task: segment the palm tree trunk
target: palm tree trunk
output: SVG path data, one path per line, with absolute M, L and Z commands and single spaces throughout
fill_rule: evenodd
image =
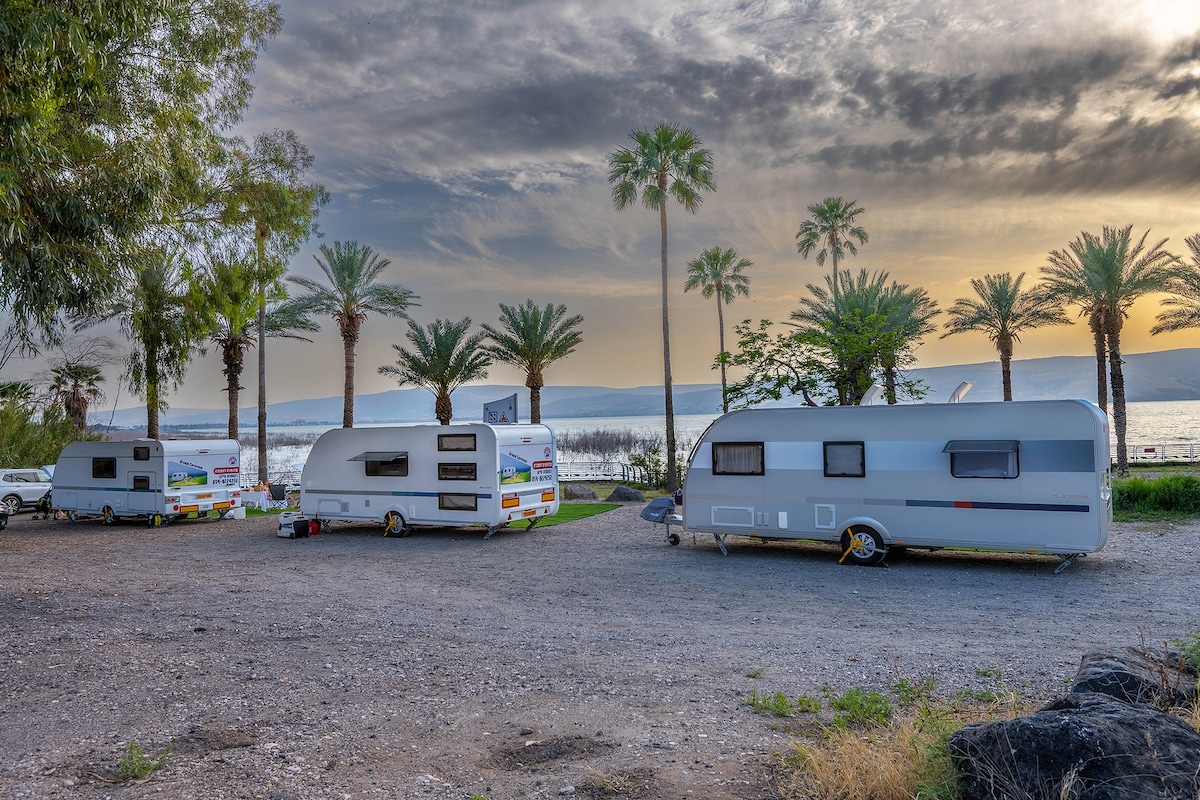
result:
M 240 377 L 243 367 L 242 361 L 233 351 L 233 346 L 227 346 L 223 348 L 224 373 L 227 379 L 228 410 L 227 431 L 228 439 L 239 439 L 239 431 L 238 408 L 240 404 Z
M 1003 401 L 1012 401 L 1011 363 L 1013 352 L 1013 346 L 1011 340 L 1003 339 L 997 343 L 1002 372 Z
M 668 305 L 668 273 L 667 224 L 666 203 L 665 198 L 660 207 L 661 251 L 661 291 L 664 373 L 664 388 L 666 439 L 666 491 L 673 493 L 678 487 L 675 426 L 674 421 L 672 372 L 671 368 Z M 666 190 L 665 177 L 660 182 L 660 188 Z
M 159 439 L 159 393 L 157 369 L 157 362 L 151 347 L 146 347 L 145 380 L 147 412 L 147 437 L 151 439 Z
M 725 343 L 723 319 L 722 298 L 723 293 L 719 284 L 716 294 L 719 326 L 719 352 L 723 355 L 725 352 Z M 726 366 L 724 359 L 722 357 L 720 365 L 722 409 L 723 413 L 728 413 L 727 383 Z
M 1109 365 L 1111 376 L 1113 426 L 1116 440 L 1117 458 L 1116 473 L 1118 477 L 1126 477 L 1128 473 L 1128 458 L 1126 448 L 1126 408 L 1122 361 L 1120 353 L 1120 329 L 1114 326 L 1108 332 Z
M 1094 347 L 1097 366 L 1097 406 L 1107 414 L 1107 398 L 1108 394 L 1105 337 L 1102 321 L 1102 314 L 1098 311 L 1094 311 L 1089 317 L 1089 325 L 1093 333 Z
M 344 360 L 344 399 L 343 428 L 352 428 L 354 423 L 354 397 L 355 387 L 356 337 L 343 336 Z
M 267 416 L 265 343 L 266 335 L 266 304 L 264 298 L 259 304 L 257 326 L 258 346 L 258 409 L 257 426 L 258 480 L 260 484 L 264 484 L 268 481 L 267 468 Z
M 449 425 L 453 415 L 452 402 L 449 395 L 440 394 L 436 396 L 435 405 L 435 415 L 441 425 Z
M 540 393 L 545 380 L 540 372 L 527 374 L 526 385 L 530 393 L 530 424 L 540 424 Z

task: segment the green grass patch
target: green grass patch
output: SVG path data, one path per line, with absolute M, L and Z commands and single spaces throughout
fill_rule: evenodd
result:
M 1113 518 L 1118 521 L 1154 521 L 1174 519 L 1185 519 L 1200 516 L 1200 478 L 1193 474 L 1173 473 L 1156 478 L 1134 477 L 1114 480 L 1113 485 Z
M 583 519 L 613 510 L 620 507 L 620 503 L 561 503 L 557 514 L 541 518 L 537 524 L 538 527 L 550 526 Z

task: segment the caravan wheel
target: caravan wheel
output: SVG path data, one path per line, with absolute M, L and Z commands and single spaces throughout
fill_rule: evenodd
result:
M 115 524 L 116 520 L 116 516 L 113 510 L 110 506 L 104 506 L 101 510 L 101 519 L 104 524 L 110 526 Z
M 402 515 L 395 511 L 389 511 L 385 516 L 384 521 L 385 529 L 384 536 L 393 535 L 404 536 L 408 535 L 408 528 Z
M 887 553 L 887 548 L 880 534 L 870 527 L 863 525 L 855 525 L 847 529 L 841 537 L 840 544 L 843 553 L 841 561 L 860 566 L 872 566 L 883 560 Z

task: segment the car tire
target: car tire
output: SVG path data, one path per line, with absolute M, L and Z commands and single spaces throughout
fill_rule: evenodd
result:
M 0 501 L 5 508 L 6 513 L 11 516 L 18 513 L 22 505 L 21 498 L 17 495 L 11 494 L 3 497 Z

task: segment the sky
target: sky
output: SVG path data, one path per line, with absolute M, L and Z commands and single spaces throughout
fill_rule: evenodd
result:
M 712 246 L 731 247 L 750 262 L 751 295 L 726 308 L 727 337 L 741 318 L 784 320 L 828 269 L 797 253 L 794 236 L 810 205 L 832 195 L 857 202 L 870 241 L 840 267 L 886 271 L 893 281 L 924 288 L 943 307 L 972 294 L 969 279 L 1007 271 L 1035 281 L 1050 251 L 1063 249 L 1082 232 L 1127 225 L 1183 256 L 1185 236 L 1200 233 L 1200 4 L 1192 0 L 870 0 L 675 0 L 478 0 L 407 2 L 392 0 L 280 0 L 284 28 L 258 58 L 253 102 L 237 131 L 248 138 L 271 129 L 293 129 L 316 158 L 310 176 L 332 194 L 317 220 L 324 238 L 310 240 L 291 262 L 291 273 L 317 278 L 317 246 L 354 239 L 391 260 L 381 279 L 404 284 L 420 296 L 411 317 L 422 326 L 438 318 L 498 323 L 499 303 L 561 303 L 584 317 L 582 346 L 546 371 L 547 384 L 627 387 L 662 384 L 658 216 L 641 205 L 615 210 L 605 162 L 634 132 L 664 122 L 689 127 L 712 154 L 716 186 L 692 215 L 676 204 L 668 207 L 672 357 L 675 383 L 717 383 L 717 301 L 683 291 L 687 262 Z M 342 353 L 335 322 L 329 318 L 312 343 L 268 342 L 269 401 L 341 395 Z M 397 388 L 377 367 L 395 361 L 394 343 L 405 344 L 405 322 L 371 315 L 356 353 L 358 394 Z M 996 360 L 984 334 L 934 335 L 916 351 L 920 367 Z M 1200 331 L 1149 336 L 1159 297 L 1134 306 L 1123 345 L 1129 353 L 1200 346 Z M 1083 321 L 1024 335 L 1016 358 L 1091 354 L 1091 338 Z M 220 362 L 213 351 L 194 362 L 173 407 L 222 407 Z M 497 364 L 485 382 L 523 384 L 517 369 Z M 254 370 L 243 377 L 243 403 L 253 405 Z

